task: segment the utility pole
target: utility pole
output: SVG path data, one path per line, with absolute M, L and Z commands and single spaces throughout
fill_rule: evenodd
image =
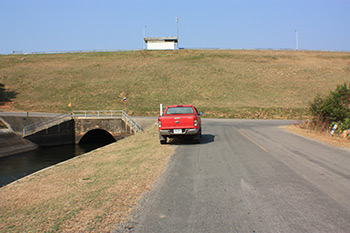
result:
M 298 36 L 298 30 L 295 30 L 296 36 L 296 51 L 299 51 L 299 47 Z
M 177 27 L 177 47 L 179 50 L 179 18 L 177 15 L 176 19 Z
M 143 49 L 145 49 L 145 39 L 144 41 L 146 34 L 146 30 L 147 26 L 144 26 L 143 29 Z

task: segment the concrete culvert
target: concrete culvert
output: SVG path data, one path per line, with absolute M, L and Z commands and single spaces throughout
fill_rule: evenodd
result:
M 110 133 L 105 130 L 99 129 L 95 129 L 90 131 L 89 131 L 83 136 L 79 142 L 79 144 L 83 144 L 98 143 L 104 143 L 108 144 L 111 143 L 116 142 L 116 140 Z

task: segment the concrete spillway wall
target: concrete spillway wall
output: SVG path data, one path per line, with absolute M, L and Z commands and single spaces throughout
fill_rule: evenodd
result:
M 91 132 L 98 132 L 95 130 L 103 131 L 113 137 L 117 140 L 124 136 L 131 134 L 126 132 L 131 129 L 124 123 L 122 119 L 106 119 L 80 118 L 76 118 L 58 124 L 29 135 L 24 137 L 27 139 L 41 146 L 54 146 L 72 144 L 79 144 L 82 138 L 86 135 Z
M 61 123 L 27 136 L 24 139 L 21 135 L 24 127 L 28 125 L 40 122 L 45 122 L 52 117 L 46 117 L 30 116 L 26 116 L 1 116 L 0 120 L 1 120 L 7 125 L 9 129 L 2 129 L 0 132 L 0 157 L 35 149 L 39 146 L 53 146 L 79 143 L 84 136 L 91 135 L 104 131 L 104 134 L 108 134 L 116 140 L 129 136 L 132 134 L 130 126 L 121 119 L 110 119 L 106 118 L 102 119 L 84 118 L 83 117 L 70 120 Z M 152 119 L 141 118 L 136 120 L 143 128 L 152 125 L 156 122 L 156 118 Z
M 41 146 L 55 146 L 73 144 L 75 143 L 74 126 L 74 120 L 72 119 L 73 120 L 66 121 L 59 124 L 46 129 L 40 131 L 25 137 L 27 139 Z
M 107 132 L 117 140 L 119 138 L 124 134 L 126 134 L 130 135 L 130 127 L 126 125 L 124 121 L 121 119 L 112 118 L 108 119 L 108 118 L 104 119 L 96 118 L 76 118 L 75 120 L 74 118 L 75 126 L 75 143 L 78 144 L 84 135 L 85 135 L 90 131 L 92 131 L 98 129 L 103 130 Z
M 1 116 L 1 120 L 11 129 L 17 133 L 21 134 L 23 132 L 23 128 L 26 126 L 37 123 L 42 122 L 44 122 L 51 118 L 52 117 L 48 117 L 30 116 Z
M 21 136 L 16 134 L 16 133 L 9 129 L 0 129 L 0 158 L 3 157 L 10 155 L 24 152 L 36 149 L 39 147 L 34 143 L 21 137 Z

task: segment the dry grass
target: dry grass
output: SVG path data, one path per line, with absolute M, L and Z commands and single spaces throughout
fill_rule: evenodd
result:
M 148 190 L 163 171 L 169 157 L 174 151 L 173 146 L 159 146 L 157 129 L 155 127 L 145 132 L 83 155 L 27 177 L 0 189 L 0 232 L 85 232 L 89 231 L 98 232 L 108 232 L 124 221 L 142 194 Z
M 69 111 L 68 103 L 72 101 L 73 109 L 123 109 L 134 115 L 151 116 L 157 115 L 160 102 L 165 105 L 183 103 L 193 104 L 206 113 L 205 117 L 248 118 L 304 118 L 308 103 L 313 100 L 317 93 L 326 94 L 338 85 L 350 81 L 350 53 L 336 52 L 254 51 L 222 50 L 179 50 L 177 51 L 141 51 L 106 53 L 67 54 L 47 55 L 0 56 L 0 82 L 5 84 L 8 89 L 19 93 L 13 104 L 12 110 L 59 112 Z M 121 100 L 125 95 L 128 99 L 127 103 L 122 103 Z
M 292 125 L 284 127 L 284 128 L 296 134 L 322 142 L 328 144 L 338 147 L 345 148 L 350 148 L 350 139 L 348 138 L 343 138 L 337 135 L 338 136 L 331 136 L 329 132 L 325 131 L 320 131 L 313 129 L 302 127 L 299 125 Z

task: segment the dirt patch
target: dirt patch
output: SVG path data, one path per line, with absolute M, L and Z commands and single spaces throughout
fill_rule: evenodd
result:
M 14 109 L 13 104 L 12 102 L 0 102 L 0 110 L 7 111 L 13 110 Z
M 290 126 L 283 127 L 293 133 L 300 135 L 325 143 L 338 147 L 345 148 L 350 148 L 350 140 L 347 138 L 342 138 L 339 136 L 331 136 L 329 132 L 324 131 L 322 132 L 306 128 L 303 128 L 298 125 L 290 125 Z
M 153 184 L 164 170 L 169 156 L 174 153 L 174 148 L 170 146 L 159 146 L 157 127 L 153 127 L 145 132 L 128 138 L 54 166 L 24 178 L 14 183 L 0 188 L 0 232 L 85 232 L 89 231 L 98 232 L 108 232 L 125 221 L 138 201 L 145 192 L 151 189 Z

